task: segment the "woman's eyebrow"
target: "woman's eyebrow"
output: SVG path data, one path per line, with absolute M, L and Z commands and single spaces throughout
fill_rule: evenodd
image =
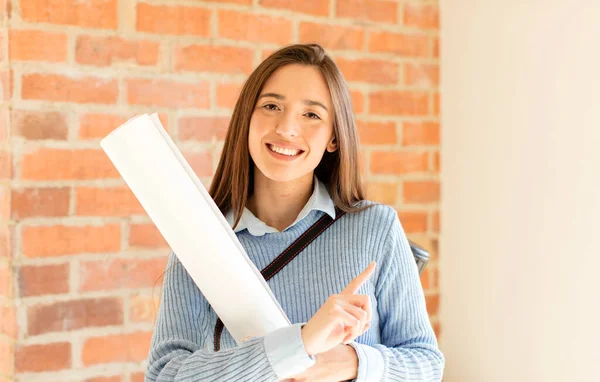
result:
M 322 107 L 325 111 L 328 111 L 327 107 L 322 103 L 318 101 L 310 100 L 303 100 L 304 104 L 311 106 L 318 106 Z M 259 99 L 265 97 L 271 97 L 280 100 L 285 100 L 284 96 L 277 93 L 264 93 L 259 96 Z

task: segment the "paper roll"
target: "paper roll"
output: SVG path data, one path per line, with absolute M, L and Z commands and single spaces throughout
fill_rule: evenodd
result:
M 157 116 L 144 114 L 133 118 L 114 130 L 99 143 L 169 245 L 238 344 L 246 337 L 261 336 L 291 324 L 262 275 L 246 254 L 235 234 L 201 182 L 162 126 Z

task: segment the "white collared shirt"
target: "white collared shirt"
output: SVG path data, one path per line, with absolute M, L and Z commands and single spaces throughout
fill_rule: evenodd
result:
M 335 219 L 335 206 L 331 198 L 325 185 L 314 175 L 314 184 L 313 193 L 303 208 L 298 215 L 296 219 L 286 230 L 305 218 L 312 210 L 316 210 L 323 211 Z M 248 209 L 244 208 L 242 216 L 238 224 L 234 230 L 236 233 L 244 229 L 248 229 L 249 233 L 255 236 L 262 236 L 267 233 L 273 233 L 280 232 L 276 229 L 269 226 L 258 218 Z M 231 227 L 235 221 L 233 211 L 230 210 L 225 217 Z

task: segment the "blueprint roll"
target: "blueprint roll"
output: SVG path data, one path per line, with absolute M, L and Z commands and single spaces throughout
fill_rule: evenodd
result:
M 156 114 L 135 116 L 102 139 L 100 145 L 178 258 L 238 344 L 248 337 L 263 336 L 270 332 L 291 324 L 262 275 L 249 258 L 226 220 L 190 166 L 162 126 Z

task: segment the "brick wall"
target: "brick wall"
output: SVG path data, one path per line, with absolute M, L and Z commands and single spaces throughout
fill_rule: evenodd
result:
M 410 238 L 430 250 L 435 257 L 422 278 L 434 327 L 439 331 L 437 316 L 438 292 L 436 256 L 439 231 L 439 51 L 437 1 L 368 0 L 230 0 L 226 1 L 170 0 L 59 0 L 0 0 L 0 98 L 0 380 L 143 381 L 143 372 L 160 290 L 156 280 L 165 267 L 168 248 L 99 146 L 99 139 L 133 115 L 158 111 L 162 122 L 207 186 L 216 167 L 232 105 L 245 78 L 269 52 L 287 43 L 317 41 L 324 45 L 339 64 L 350 85 L 362 143 L 363 168 L 370 198 L 395 206 Z

